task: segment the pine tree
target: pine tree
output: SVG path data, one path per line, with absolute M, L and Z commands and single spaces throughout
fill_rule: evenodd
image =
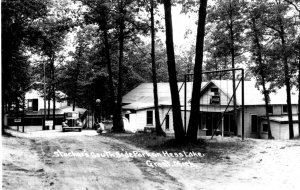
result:
M 206 14 L 207 0 L 201 0 L 200 3 L 199 10 L 197 35 L 196 48 L 195 64 L 194 71 L 194 76 L 193 87 L 191 103 L 191 113 L 188 127 L 187 136 L 187 140 L 192 141 L 196 141 L 197 139 L 197 134 L 199 123 L 201 123 L 200 116 L 199 118 L 200 96 L 201 89 L 202 75 L 203 56 L 204 46 L 205 27 L 206 21 Z
M 183 126 L 181 114 L 181 109 L 178 90 L 176 71 L 175 57 L 174 53 L 173 34 L 172 22 L 171 7 L 171 1 L 169 0 L 165 0 L 164 3 L 164 9 L 165 15 L 166 43 L 168 63 L 168 68 L 169 80 L 171 95 L 172 103 L 173 119 L 173 123 L 175 135 L 175 138 L 177 142 L 181 143 L 184 141 L 185 135 L 185 131 L 183 130 Z

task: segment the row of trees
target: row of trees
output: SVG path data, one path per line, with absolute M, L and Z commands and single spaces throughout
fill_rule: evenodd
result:
M 288 111 L 290 138 L 294 137 L 292 117 L 291 96 L 291 89 L 293 85 L 299 89 L 299 60 L 299 14 L 299 1 L 281 0 L 247 1 L 232 0 L 228 1 L 222 1 L 216 0 L 215 4 L 212 8 L 208 18 L 208 22 L 212 28 L 216 28 L 208 36 L 209 41 L 207 47 L 209 49 L 210 59 L 206 67 L 223 69 L 228 67 L 231 62 L 231 67 L 235 67 L 235 62 L 240 64 L 247 61 L 244 56 L 247 51 L 251 56 L 247 65 L 253 75 L 257 80 L 257 85 L 261 90 L 265 100 L 266 114 L 269 128 L 268 132 L 269 138 L 273 138 L 270 128 L 269 119 L 269 115 L 267 110 L 270 99 L 269 94 L 284 86 L 286 89 Z
M 290 138 L 294 137 L 293 121 L 291 99 L 291 90 L 293 85 L 296 85 L 299 91 L 299 65 L 300 61 L 299 56 L 299 21 L 300 23 L 299 1 L 292 1 L 288 0 L 284 1 L 278 0 L 251 1 L 229 0 L 228 1 L 216 0 L 210 8 L 207 20 L 211 28 L 209 32 L 207 45 L 210 55 L 209 59 L 210 63 L 206 64 L 206 67 L 213 67 L 219 69 L 226 69 L 229 65 L 235 69 L 237 60 L 243 60 L 243 55 L 248 51 L 251 55 L 251 63 L 249 67 L 253 74 L 257 79 L 257 85 L 262 87 L 262 92 L 264 96 L 267 120 L 268 120 L 268 135 L 271 140 L 273 137 L 271 131 L 268 112 L 269 96 L 271 92 L 275 91 L 275 87 L 280 88 L 285 85 L 286 90 Z M 197 32 L 193 90 L 191 104 L 191 113 L 186 136 L 182 130 L 178 90 L 176 78 L 171 76 L 176 73 L 172 69 L 175 65 L 174 53 L 172 41 L 172 25 L 167 21 L 170 20 L 170 1 L 164 1 L 165 8 L 166 30 L 166 40 L 168 57 L 169 77 L 172 97 L 175 137 L 180 141 L 196 141 L 198 126 L 200 122 L 199 111 L 200 92 L 202 77 L 203 55 L 203 50 L 205 31 L 207 1 L 201 0 L 199 7 L 198 28 Z M 233 89 L 235 89 L 235 72 L 233 71 L 232 75 L 233 85 Z M 234 109 L 236 111 L 236 101 L 235 92 L 233 99 Z M 234 111 L 234 120 L 236 121 L 237 113 Z M 188 2 L 184 5 L 190 4 L 194 5 L 194 2 Z M 298 77 L 298 83 L 292 83 Z
M 158 49 L 151 54 L 148 50 L 150 45 L 142 43 L 140 35 L 148 35 L 150 30 L 149 16 L 142 17 L 138 15 L 139 11 L 152 12 L 152 18 L 157 6 L 157 2 L 114 1 L 93 1 L 89 0 L 75 1 L 28 1 L 17 1 L 10 0 L 2 2 L 3 28 L 7 30 L 3 34 L 3 39 L 7 39 L 2 47 L 3 61 L 7 67 L 3 69 L 3 79 L 5 79 L 3 89 L 8 90 L 3 97 L 3 113 L 7 113 L 12 107 L 21 104 L 21 94 L 24 94 L 31 82 L 42 81 L 46 76 L 48 108 L 50 111 L 50 100 L 57 100 L 57 89 L 67 93 L 69 101 L 73 103 L 73 107 L 78 106 L 89 108 L 95 104 L 95 99 L 101 99 L 107 115 L 114 115 L 114 130 L 123 131 L 122 123 L 119 123 L 121 116 L 121 100 L 124 93 L 138 84 L 152 79 L 151 66 L 151 56 L 158 62 L 157 67 L 152 67 L 155 74 L 157 69 L 157 81 L 167 81 L 165 51 L 162 42 L 156 39 L 157 44 L 152 46 Z M 20 38 L 15 48 L 23 58 L 14 58 L 9 48 L 12 43 Z M 20 34 L 22 30 L 13 27 L 20 18 L 20 23 L 18 27 L 24 27 L 24 34 Z M 11 80 L 5 76 L 15 76 L 18 81 Z M 152 34 L 156 29 L 152 20 L 153 27 Z M 20 66 L 12 59 L 18 59 Z M 20 77 L 16 74 L 21 68 Z M 23 90 L 16 85 L 23 85 Z M 154 52 L 158 55 L 155 59 Z M 53 116 L 55 111 L 54 103 Z M 12 33 L 16 35 L 11 37 Z
M 100 98 L 107 116 L 114 115 L 113 127 L 114 131 L 123 131 L 123 126 L 121 118 L 122 104 L 122 96 L 140 82 L 153 81 L 154 89 L 155 120 L 158 134 L 165 135 L 159 124 L 157 89 L 156 82 L 170 81 L 174 120 L 175 138 L 179 141 L 195 141 L 197 137 L 197 132 L 199 120 L 198 114 L 202 76 L 202 68 L 209 69 L 224 69 L 239 66 L 248 67 L 262 88 L 267 108 L 269 101 L 269 93 L 273 92 L 277 87 L 286 86 L 287 92 L 289 120 L 292 115 L 290 97 L 290 89 L 294 84 L 299 89 L 299 52 L 299 0 L 267 0 L 261 1 L 221 0 L 179 1 L 163 0 L 165 1 L 145 0 L 141 1 L 125 0 L 110 1 L 102 0 L 58 1 L 60 0 L 44 1 L 31 0 L 19 1 L 8 0 L 2 2 L 2 32 L 3 94 L 3 113 L 10 109 L 11 105 L 19 103 L 30 82 L 39 81 L 46 75 L 48 103 L 57 98 L 57 89 L 65 92 L 73 106 L 79 106 L 93 109 L 96 99 Z M 179 55 L 175 55 L 174 50 L 172 20 L 171 10 L 173 5 L 181 5 L 184 13 L 193 12 L 198 12 L 198 26 L 196 40 L 189 50 Z M 194 78 L 191 114 L 187 134 L 183 131 L 177 82 L 183 78 L 180 74 L 192 72 L 194 66 Z M 156 38 L 155 33 L 164 28 L 166 36 L 166 45 Z M 159 5 L 164 7 L 164 20 L 158 9 Z M 290 122 L 290 137 L 293 137 L 292 122 Z M 205 65 L 203 59 L 203 52 L 206 52 Z M 268 136 L 272 138 L 271 129 Z M 151 40 L 147 43 L 149 35 Z M 165 21 L 165 28 L 162 22 Z
M 32 47 L 36 45 L 36 41 L 35 37 L 38 32 L 27 20 L 36 20 L 46 15 L 47 11 L 47 6 L 45 2 L 41 1 L 28 1 L 24 4 L 21 4 L 16 1 L 1 1 L 2 15 L 2 50 L 1 48 L 2 60 L 2 114 L 7 113 L 7 111 L 12 109 L 13 102 L 17 104 L 17 109 L 19 109 L 19 104 L 25 90 L 30 83 L 30 76 L 28 69 L 30 65 L 27 57 L 25 53 L 24 46 L 28 47 Z M 2 121 L 2 126 L 4 126 L 3 119 Z

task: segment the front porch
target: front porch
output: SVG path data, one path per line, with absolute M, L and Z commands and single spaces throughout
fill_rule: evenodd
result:
M 219 135 L 226 136 L 237 136 L 238 132 L 237 127 L 234 121 L 234 116 L 233 111 L 223 112 L 219 111 L 221 112 L 207 112 L 202 111 L 199 113 L 199 117 L 201 117 L 201 123 L 199 126 L 199 131 L 200 135 L 205 136 Z

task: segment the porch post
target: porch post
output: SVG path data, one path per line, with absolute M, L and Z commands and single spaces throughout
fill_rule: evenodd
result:
M 242 140 L 244 140 L 244 69 L 240 69 L 242 70 Z
M 222 117 L 221 127 L 222 129 L 222 137 L 224 137 L 224 117 Z

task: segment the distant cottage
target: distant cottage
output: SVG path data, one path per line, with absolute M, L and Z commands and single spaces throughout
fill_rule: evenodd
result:
M 232 101 L 228 104 L 233 93 L 232 80 L 213 80 L 208 82 L 202 82 L 199 115 L 201 113 L 201 123 L 199 126 L 198 135 L 207 136 L 211 136 L 213 133 L 218 134 L 240 136 L 242 132 L 241 123 L 241 86 L 239 86 L 236 93 L 237 111 L 236 127 L 234 124 L 233 111 L 234 110 Z M 142 83 L 123 97 L 123 112 L 126 118 L 129 120 L 130 126 L 136 130 L 142 130 L 155 127 L 154 110 L 153 87 L 153 83 Z M 265 108 L 263 94 L 255 87 L 255 81 L 245 81 L 244 120 L 244 136 L 250 138 L 267 138 L 267 121 L 265 115 Z M 288 119 L 287 114 L 286 91 L 284 87 L 270 94 L 270 101 L 268 111 L 270 115 L 270 123 L 273 136 L 277 139 L 289 139 Z M 158 88 L 159 108 L 160 118 L 163 130 L 167 133 L 174 133 L 173 127 L 172 108 L 171 97 L 169 83 L 158 83 Z M 178 87 L 182 89 L 179 91 L 183 121 L 186 121 L 187 127 L 190 113 L 190 104 L 192 88 L 192 82 L 186 83 L 186 112 L 184 115 L 184 83 L 178 83 Z M 299 136 L 297 112 L 298 100 L 298 91 L 293 91 L 291 96 L 294 127 L 294 136 Z
M 7 119 L 7 125 L 12 126 L 17 126 L 21 125 L 30 126 L 42 126 L 43 124 L 44 114 L 46 114 L 46 120 L 52 120 L 53 118 L 53 100 L 48 101 L 47 99 L 46 104 L 46 109 L 45 111 L 44 104 L 44 100 L 43 93 L 38 91 L 39 90 L 31 89 L 29 91 L 25 93 L 24 112 L 19 112 L 17 116 L 8 116 Z M 55 124 L 60 126 L 64 118 L 64 113 L 73 111 L 73 106 L 67 102 L 67 95 L 60 91 L 56 91 L 56 96 L 58 97 L 55 102 Z M 86 109 L 77 107 L 76 106 L 75 111 L 77 111 L 81 114 L 85 113 Z M 15 117 L 19 118 L 23 118 L 25 120 L 21 123 L 16 123 L 14 119 L 15 119 Z M 48 106 L 49 104 L 49 108 L 48 110 Z
M 27 114 L 35 114 L 42 115 L 44 111 L 44 102 L 43 93 L 37 90 L 32 89 L 25 93 L 25 108 L 27 112 Z M 63 108 L 68 106 L 68 104 L 66 100 L 65 101 L 66 97 L 67 97 L 63 92 L 57 91 L 56 95 L 57 94 L 64 99 L 60 101 L 56 100 L 55 103 L 56 110 L 54 111 L 58 114 L 60 114 L 61 113 L 60 108 Z M 53 105 L 53 100 L 50 100 L 50 108 L 51 112 L 50 112 L 52 115 Z M 46 102 L 46 107 L 48 107 L 48 99 Z

